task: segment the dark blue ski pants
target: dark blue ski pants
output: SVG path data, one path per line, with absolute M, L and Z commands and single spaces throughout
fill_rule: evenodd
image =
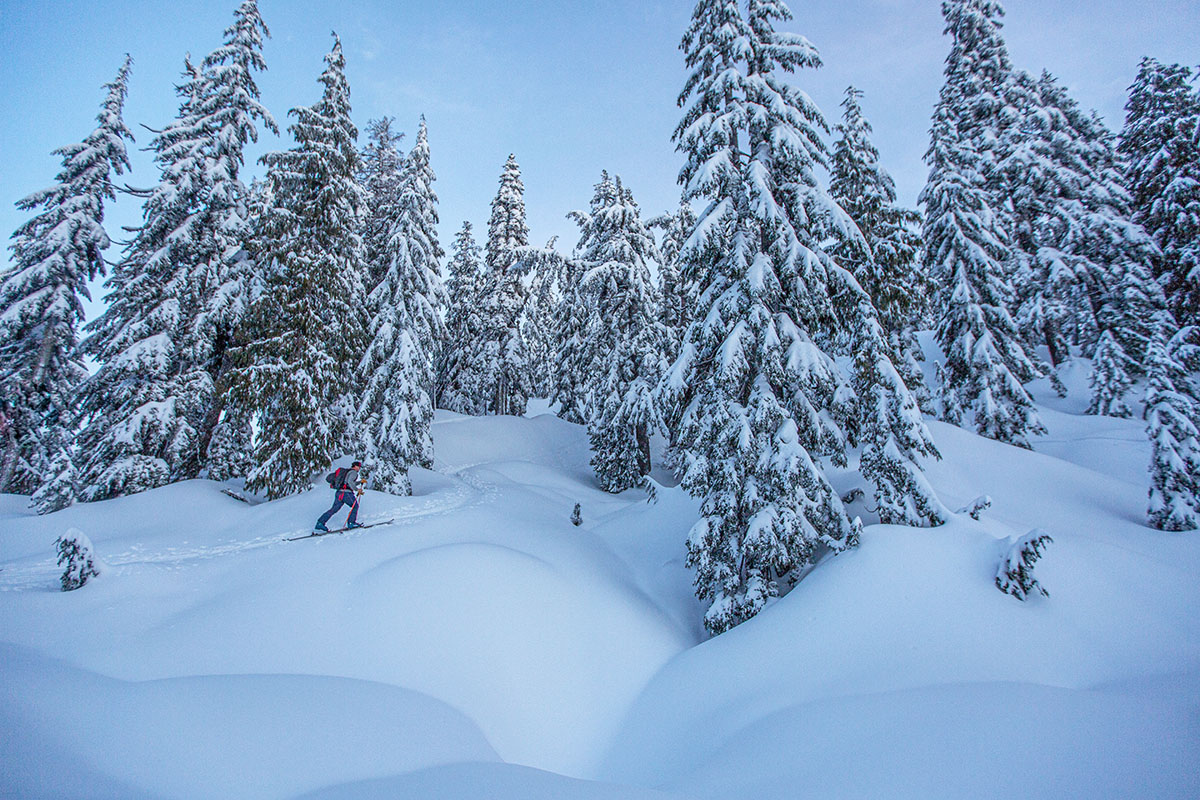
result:
M 353 525 L 356 521 L 358 508 L 357 497 L 354 491 L 346 490 L 342 490 L 337 492 L 333 506 L 319 517 L 318 525 L 325 525 L 330 518 L 340 509 L 344 506 L 352 506 L 347 521 L 347 525 Z

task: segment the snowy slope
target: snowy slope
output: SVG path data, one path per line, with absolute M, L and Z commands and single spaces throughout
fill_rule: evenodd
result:
M 0 797 L 448 798 L 861 797 L 1200 797 L 1200 535 L 1156 533 L 1143 525 L 1147 449 L 1138 421 L 1084 418 L 1068 399 L 1040 395 L 1049 435 L 1030 453 L 931 423 L 943 460 L 929 468 L 931 479 L 951 509 L 987 493 L 995 503 L 979 522 L 962 515 L 934 530 L 868 525 L 860 548 L 827 562 L 757 618 L 720 637 L 706 641 L 682 556 L 697 504 L 678 489 L 662 489 L 653 505 L 637 490 L 613 497 L 594 488 L 584 430 L 553 418 L 469 418 L 438 412 L 435 471 L 417 474 L 413 498 L 367 492 L 361 519 L 397 519 L 391 526 L 297 542 L 281 541 L 308 528 L 330 499 L 323 489 L 253 507 L 222 495 L 217 484 L 195 481 L 36 518 L 21 497 L 0 500 Z M 1020 603 L 991 584 L 1004 539 L 1038 527 L 1054 538 L 1036 573 L 1051 596 Z M 53 540 L 72 526 L 86 532 L 106 566 L 101 577 L 72 594 L 58 592 Z M 574 503 L 582 504 L 583 526 L 568 522 Z

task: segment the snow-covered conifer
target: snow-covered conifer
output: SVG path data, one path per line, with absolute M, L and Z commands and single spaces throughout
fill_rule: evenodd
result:
M 582 272 L 579 300 L 586 313 L 581 329 L 576 364 L 578 382 L 582 389 L 593 453 L 591 461 L 602 489 L 615 493 L 641 484 L 650 471 L 649 434 L 662 427 L 653 391 L 665 369 L 665 349 L 669 333 L 660 316 L 658 295 L 650 274 L 649 264 L 659 259 L 652 235 L 640 219 L 639 209 L 630 192 L 618 178 L 612 179 L 604 172 L 587 216 L 580 214 L 581 235 L 577 256 Z
M 1102 333 L 1093 357 L 1093 368 L 1089 380 L 1092 391 L 1088 413 L 1117 417 L 1129 417 L 1131 412 L 1123 397 L 1131 385 L 1129 358 L 1115 338 L 1111 330 L 1107 330 Z
M 84 346 L 102 365 L 84 388 L 81 405 L 89 420 L 81 436 L 81 450 L 89 455 L 82 474 L 84 499 L 99 499 L 133 492 L 200 474 L 213 432 L 220 420 L 225 398 L 216 388 L 231 365 L 227 358 L 234 330 L 245 310 L 247 285 L 254 267 L 249 255 L 250 220 L 249 191 L 239 178 L 245 144 L 257 140 L 257 123 L 275 131 L 275 122 L 260 102 L 252 71 L 264 69 L 261 38 L 268 33 L 254 0 L 242 0 L 223 43 L 198 65 L 186 64 L 179 115 L 150 143 L 161 172 L 159 184 L 149 193 L 143 207 L 143 223 L 109 282 L 108 306 Z
M 60 580 L 62 592 L 72 591 L 82 587 L 92 578 L 100 574 L 99 567 L 96 561 L 92 544 L 87 536 L 77 529 L 72 528 L 55 541 L 58 557 L 57 564 L 65 568 Z
M 1035 563 L 1040 559 L 1046 546 L 1054 541 L 1049 535 L 1037 528 L 1022 536 L 1011 537 L 1004 542 L 1006 550 L 997 568 L 995 584 L 1000 591 L 1012 595 L 1023 602 L 1035 591 L 1048 597 L 1048 593 L 1040 584 L 1033 573 Z
M 200 464 L 198 427 L 212 383 L 193 370 L 181 373 L 180 338 L 193 295 L 188 289 L 194 266 L 203 260 L 202 250 L 211 254 L 213 241 L 207 221 L 203 197 L 210 182 L 204 163 L 206 138 L 196 115 L 207 85 L 201 70 L 188 59 L 177 92 L 182 99 L 178 116 L 150 142 L 162 178 L 143 203 L 143 222 L 106 283 L 106 311 L 87 326 L 91 334 L 83 343 L 83 350 L 101 364 L 81 388 L 78 404 L 86 423 L 79 435 L 81 498 L 89 502 L 142 491 L 194 474 Z
M 367 301 L 371 316 L 371 342 L 359 365 L 359 382 L 364 387 L 358 410 L 358 422 L 365 447 L 364 458 L 375 465 L 374 477 L 376 488 L 400 494 L 412 493 L 408 473 L 410 466 L 432 467 L 433 447 L 430 430 L 433 414 L 434 369 L 435 348 L 445 337 L 440 311 L 444 303 L 439 264 L 444 254 L 437 239 L 436 226 L 438 220 L 426 124 L 422 117 L 414 147 L 406 159 L 393 210 L 382 209 L 383 216 L 392 220 L 383 256 L 387 266 L 378 285 L 371 292 Z
M 831 276 L 843 282 L 837 294 L 855 299 L 857 313 L 846 316 L 850 349 L 855 354 L 853 388 L 857 398 L 858 412 L 852 427 L 861 446 L 860 471 L 875 487 L 874 497 L 881 523 L 915 526 L 941 525 L 950 515 L 920 469 L 920 460 L 940 457 L 913 394 L 909 391 L 893 360 L 894 356 L 865 289 L 855 284 L 847 272 L 838 268 Z
M 671 336 L 668 354 L 672 358 L 677 354 L 684 333 L 691 321 L 689 316 L 692 306 L 683 283 L 681 259 L 684 249 L 684 245 L 695 229 L 696 216 L 690 205 L 684 201 L 676 212 L 658 216 L 648 221 L 649 227 L 660 229 L 662 233 L 659 245 L 660 260 L 659 281 L 662 310 L 662 319 Z
M 553 397 L 561 371 L 559 362 L 562 336 L 568 321 L 563 317 L 567 278 L 570 267 L 569 260 L 556 250 L 557 236 L 541 248 L 527 247 L 519 248 L 516 252 L 530 278 L 526 282 L 528 289 L 526 302 L 519 323 L 522 345 L 530 368 L 527 373 L 531 395 L 542 397 Z
M 358 165 L 357 130 L 350 118 L 350 101 L 341 42 L 336 38 L 319 81 L 324 87 L 323 96 L 314 106 L 291 109 L 296 121 L 288 128 L 298 142 L 293 149 L 264 156 L 273 205 L 262 224 L 264 286 L 248 310 L 230 381 L 234 399 L 243 411 L 257 419 L 257 434 L 247 488 L 276 498 L 310 487 L 310 476 L 332 462 L 346 442 L 346 419 L 337 411 L 340 403 L 355 391 L 355 369 L 366 345 L 365 294 L 363 284 L 366 271 L 358 228 L 365 197 L 356 177 Z
M 1134 219 L 1145 228 L 1162 252 L 1155 264 L 1155 273 L 1166 294 L 1168 306 L 1181 325 L 1194 324 L 1200 317 L 1200 141 L 1200 97 L 1192 85 L 1192 70 L 1179 65 L 1164 65 L 1152 58 L 1143 58 L 1126 107 L 1126 118 L 1118 149 L 1125 158 L 1127 183 L 1133 197 Z
M 222 417 L 212 435 L 207 453 L 207 478 L 216 481 L 223 481 L 247 475 L 252 467 L 253 435 L 252 425 L 246 414 L 231 403 L 226 403 Z
M 592 416 L 591 402 L 592 398 L 591 386 L 598 378 L 590 373 L 591 365 L 586 360 L 590 344 L 587 340 L 589 320 L 594 312 L 594 299 L 587 296 L 584 285 L 584 276 L 599 256 L 601 222 L 609 220 L 603 213 L 619 203 L 616 182 L 603 170 L 601 180 L 596 185 L 587 211 L 573 211 L 568 215 L 580 228 L 580 236 L 572 258 L 567 262 L 563 277 L 562 297 L 559 309 L 557 332 L 559 343 L 554 390 L 551 400 L 558 405 L 558 416 L 570 422 L 587 425 Z
M 841 550 L 856 543 L 857 531 L 814 457 L 826 452 L 844 457 L 844 437 L 822 410 L 840 385 L 836 364 L 815 346 L 806 325 L 834 316 L 828 288 L 822 280 L 832 263 L 808 224 L 854 228 L 842 211 L 816 186 L 812 167 L 827 160 L 817 133 L 826 124 L 807 96 L 781 81 L 780 74 L 820 64 L 816 50 L 804 37 L 775 31 L 775 23 L 792 17 L 783 2 L 749 2 L 745 15 L 736 0 L 703 0 L 696 5 L 682 45 L 690 73 L 679 100 L 685 111 L 674 138 L 687 159 L 681 174 L 685 200 L 702 199 L 707 203 L 686 246 L 684 282 L 701 287 L 696 312 L 678 357 L 663 380 L 663 396 L 679 426 L 674 435 L 685 488 L 702 499 L 701 518 L 690 533 L 688 564 L 696 570 L 696 593 L 710 604 L 704 622 L 716 634 L 754 616 L 795 571 L 813 563 L 822 549 Z
M 871 140 L 872 127 L 863 114 L 860 102 L 862 92 L 849 86 L 842 104 L 844 110 L 842 122 L 835 128 L 839 135 L 832 154 L 830 194 L 854 221 L 863 236 L 843 239 L 831 252 L 841 266 L 848 268 L 869 296 L 892 352 L 891 359 L 908 389 L 914 393 L 923 407 L 930 407 L 930 398 L 918 362 L 923 356 L 913 334 L 913 322 L 924 315 L 929 283 L 920 266 L 919 255 L 921 244 L 919 233 L 920 214 L 898 206 L 894 181 L 879 162 L 879 152 Z
M 400 179 L 404 156 L 397 148 L 404 135 L 393 131 L 394 118 L 384 117 L 368 122 L 367 129 L 368 140 L 361 153 L 359 179 L 366 196 L 366 208 L 363 214 L 361 234 L 368 274 L 364 284 L 369 294 L 383 279 L 389 265 L 388 250 L 392 220 L 389 216 L 397 207 Z
M 479 416 L 485 413 L 482 335 L 484 324 L 480 303 L 483 279 L 478 247 L 474 239 L 470 222 L 465 221 L 453 243 L 446 284 L 448 303 L 446 322 L 446 339 L 440 350 L 438 376 L 438 407 L 464 414 Z
M 125 140 L 133 138 L 121 117 L 132 60 L 127 56 L 115 79 L 104 87 L 107 92 L 94 130 L 83 141 L 53 151 L 64 159 L 54 185 L 18 201 L 18 209 L 39 211 L 13 233 L 12 263 L 0 276 L 0 408 L 6 423 L 6 444 L 0 456 L 0 492 L 41 492 L 35 503 L 42 514 L 68 505 L 74 500 L 74 487 L 63 484 L 74 479 L 70 434 L 75 420 L 74 393 L 88 374 L 78 353 L 78 328 L 85 316 L 80 298 L 88 298 L 87 280 L 104 273 L 103 251 L 111 244 L 103 226 L 104 202 L 115 198 L 111 175 L 129 168 Z
M 1073 346 L 1093 353 L 1104 330 L 1113 332 L 1113 341 L 1105 344 L 1105 358 L 1115 353 L 1111 346 L 1130 344 L 1141 357 L 1145 349 L 1133 341 L 1142 334 L 1125 326 L 1137 319 L 1121 309 L 1120 290 L 1127 278 L 1135 278 L 1152 261 L 1156 250 L 1146 233 L 1130 219 L 1129 200 L 1119 181 L 1111 135 L 1094 115 L 1086 116 L 1052 76 L 1045 72 L 1037 81 L 1023 74 L 1017 76 L 1012 96 L 1018 98 L 1023 122 L 1000 168 L 1011 208 L 1010 220 L 1013 245 L 1010 266 L 1017 292 L 1016 320 L 1029 346 L 1045 346 L 1054 367 L 1068 360 Z M 1092 380 L 1101 392 L 1114 398 L 1122 386 L 1097 384 L 1095 380 L 1119 379 L 1118 373 L 1109 370 Z M 1142 317 L 1142 327 L 1150 323 L 1151 316 Z
M 251 192 L 240 177 L 245 145 L 258 140 L 258 124 L 277 134 L 278 128 L 270 112 L 262 105 L 253 72 L 267 70 L 262 54 L 264 37 L 270 36 L 255 0 L 242 0 L 234 14 L 234 23 L 224 31 L 224 41 L 202 63 L 205 86 L 197 110 L 198 123 L 206 140 L 204 151 L 208 186 L 200 201 L 206 216 L 193 227 L 193 236 L 212 240 L 201 251 L 187 283 L 180 344 L 182 384 L 200 386 L 205 394 L 192 401 L 200 418 L 196 426 L 201 460 L 207 463 L 207 450 L 225 407 L 225 398 L 217 387 L 231 366 L 227 353 L 233 344 L 233 333 L 249 305 L 249 283 L 257 266 L 250 257 L 252 230 Z M 211 227 L 211 233 L 200 229 L 200 223 Z
M 528 362 L 520 330 L 520 323 L 525 304 L 525 290 L 521 278 L 526 265 L 519 258 L 518 250 L 528 246 L 528 230 L 525 220 L 524 189 L 515 155 L 509 155 L 501 175 L 499 189 L 493 201 L 485 253 L 483 286 L 481 296 L 484 328 L 482 337 L 486 409 L 489 414 L 524 415 L 529 395 Z
M 1148 351 L 1148 381 L 1145 400 L 1147 433 L 1152 449 L 1148 513 L 1149 524 L 1161 530 L 1178 531 L 1197 529 L 1200 518 L 1200 404 L 1190 371 L 1198 366 L 1200 351 L 1194 343 L 1198 330 L 1188 326 L 1171 335 L 1174 324 L 1167 314 L 1160 317 L 1160 333 L 1150 344 Z
M 945 69 L 946 77 L 934 115 L 931 145 L 925 157 L 931 172 L 920 199 L 925 208 L 923 235 L 931 274 L 937 286 L 937 335 L 947 360 L 941 372 L 944 381 L 939 390 L 944 419 L 962 418 L 984 436 L 1028 447 L 1027 436 L 1045 431 L 1023 383 L 1038 375 L 1035 365 L 1026 352 L 1008 307 L 1014 294 L 1002 266 L 1009 254 L 1009 240 L 1004 221 L 987 189 L 997 173 L 996 120 L 1001 117 L 1011 69 L 999 30 L 1000 5 L 992 0 L 946 0 L 942 6 L 953 45 Z
M 584 265 L 580 259 L 577 247 L 575 256 L 565 260 L 555 330 L 558 342 L 555 371 L 551 400 L 557 407 L 558 417 L 576 424 L 586 424 L 588 419 L 587 377 L 583 371 L 582 361 L 585 348 L 585 328 L 589 311 L 582 287 Z M 572 212 L 577 222 L 589 216 L 582 212 Z

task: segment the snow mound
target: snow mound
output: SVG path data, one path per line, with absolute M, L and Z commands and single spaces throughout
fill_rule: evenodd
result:
M 698 503 L 677 487 L 608 495 L 596 488 L 584 430 L 552 417 L 470 418 L 439 412 L 433 429 L 438 469 L 414 471 L 412 498 L 367 491 L 359 518 L 392 525 L 293 542 L 330 503 L 323 487 L 270 503 L 238 503 L 209 481 L 194 481 L 36 517 L 24 498 L 0 497 L 0 684 L 0 796 L 118 798 L 563 798 L 567 800 L 741 797 L 1200 796 L 1200 613 L 1200 535 L 1159 533 L 1144 526 L 1148 450 L 1135 421 L 1088 418 L 1039 394 L 1050 435 L 1022 451 L 940 423 L 929 423 L 944 460 L 929 466 L 929 479 L 951 509 L 987 494 L 994 502 L 975 520 L 962 513 L 935 530 L 868 524 L 860 548 L 827 560 L 756 618 L 715 639 L 706 639 L 684 558 Z M 1053 539 L 1034 570 L 1048 594 L 1022 602 L 997 590 L 993 578 L 1011 539 L 1042 529 Z M 71 527 L 84 531 L 108 568 L 78 591 L 61 593 L 53 541 Z M 858 479 L 844 470 L 834 477 L 849 490 Z M 569 522 L 575 502 L 581 504 L 582 526 Z M 869 497 L 854 504 L 870 519 Z

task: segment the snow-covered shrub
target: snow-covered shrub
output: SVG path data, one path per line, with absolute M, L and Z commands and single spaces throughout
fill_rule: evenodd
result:
M 1041 556 L 1046 545 L 1053 541 L 1051 537 L 1040 529 L 1034 529 L 1023 536 L 1006 539 L 1007 552 L 998 565 L 995 581 L 996 585 L 1001 591 L 1014 596 L 1023 601 L 1035 590 L 1048 597 L 1048 593 L 1039 583 L 1033 575 L 1034 564 Z
M 100 574 L 91 543 L 87 536 L 77 529 L 70 529 L 56 541 L 58 552 L 58 565 L 66 565 L 61 578 L 62 591 L 70 591 L 80 588 L 91 578 Z
M 581 504 L 576 502 L 570 519 L 573 525 L 578 526 L 582 525 Z
M 979 520 L 982 512 L 991 507 L 992 503 L 992 499 L 987 495 L 981 495 L 973 500 L 967 505 L 959 509 L 956 513 L 965 513 L 975 520 Z

